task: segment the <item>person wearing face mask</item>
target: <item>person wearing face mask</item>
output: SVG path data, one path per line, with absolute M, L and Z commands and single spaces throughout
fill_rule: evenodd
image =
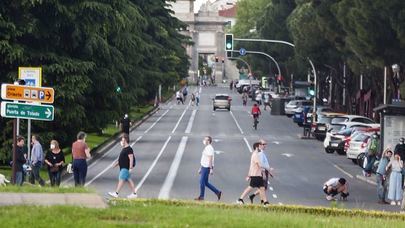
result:
M 122 146 L 122 150 L 119 156 L 118 160 L 116 160 L 113 166 L 114 167 L 115 167 L 119 166 L 120 170 L 119 174 L 117 187 L 115 192 L 108 192 L 109 195 L 115 198 L 117 198 L 121 189 L 123 186 L 125 182 L 127 182 L 132 192 L 126 197 L 130 199 L 133 198 L 137 198 L 137 195 L 135 185 L 131 178 L 130 174 L 132 171 L 136 163 L 134 154 L 133 150 L 129 144 L 129 135 L 125 133 L 121 136 L 120 146 L 121 145 Z
M 200 161 L 201 166 L 198 172 L 200 175 L 200 195 L 194 200 L 200 200 L 198 201 L 204 200 L 205 194 L 205 187 L 207 187 L 212 191 L 214 192 L 217 197 L 218 201 L 221 199 L 222 193 L 221 191 L 216 188 L 216 187 L 209 183 L 208 178 L 209 180 L 209 175 L 213 175 L 214 159 L 214 149 L 212 145 L 211 146 L 212 140 L 211 136 L 206 136 L 203 141 L 203 143 L 205 147 L 202 153 L 201 162 Z
M 77 135 L 77 141 L 72 144 L 72 150 L 73 162 L 72 166 L 75 184 L 75 186 L 84 186 L 87 174 L 87 163 L 86 159 L 90 159 L 91 157 L 90 153 L 90 149 L 86 143 L 85 144 L 86 135 L 84 132 L 80 131 Z
M 47 164 L 48 168 L 48 172 L 51 185 L 52 186 L 59 186 L 60 184 L 62 167 L 65 162 L 65 158 L 64 154 L 61 149 L 60 150 L 59 144 L 56 140 L 52 140 L 50 143 L 50 149 L 47 153 L 45 157 L 45 163 Z

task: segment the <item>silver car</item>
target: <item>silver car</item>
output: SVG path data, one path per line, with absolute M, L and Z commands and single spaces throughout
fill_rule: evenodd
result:
M 231 105 L 231 97 L 227 94 L 216 94 L 214 99 L 213 97 L 213 110 L 216 111 L 216 109 L 228 109 L 226 110 L 230 111 Z

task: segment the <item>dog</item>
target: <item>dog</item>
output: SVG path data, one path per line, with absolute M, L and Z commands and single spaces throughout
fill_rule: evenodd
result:
M 0 174 L 0 186 L 7 186 L 5 185 L 11 182 L 5 178 L 7 177 L 4 176 L 4 175 Z

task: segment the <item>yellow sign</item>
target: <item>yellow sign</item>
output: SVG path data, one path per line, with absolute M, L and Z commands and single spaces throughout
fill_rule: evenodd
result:
M 37 87 L 25 86 L 9 84 L 2 84 L 1 87 L 1 95 L 2 99 L 7 100 L 27 101 L 45 103 L 50 103 L 50 104 L 54 102 L 54 90 L 53 88 L 45 87 Z

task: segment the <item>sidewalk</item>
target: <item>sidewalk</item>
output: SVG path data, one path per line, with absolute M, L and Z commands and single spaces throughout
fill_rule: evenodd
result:
M 10 193 L 0 193 L 0 206 L 19 205 L 39 205 L 43 206 L 62 205 L 71 205 L 92 208 L 107 208 L 108 206 L 100 196 L 96 194 L 90 193 Z

